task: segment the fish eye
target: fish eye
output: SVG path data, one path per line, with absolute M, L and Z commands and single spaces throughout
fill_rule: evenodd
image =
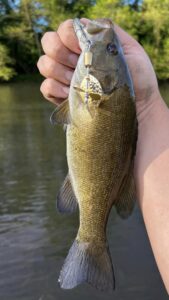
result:
M 118 53 L 118 51 L 116 45 L 114 43 L 111 43 L 107 44 L 107 51 L 112 54 L 115 55 L 119 54 Z

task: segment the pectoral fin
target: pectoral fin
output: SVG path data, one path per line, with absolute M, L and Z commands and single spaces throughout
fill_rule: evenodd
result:
M 57 196 L 57 208 L 59 212 L 64 213 L 72 213 L 76 210 L 78 205 L 77 200 L 74 194 L 74 192 L 71 183 L 69 174 L 68 174 L 65 179 L 61 188 Z
M 84 93 L 85 91 L 80 87 L 75 85 L 75 86 L 72 87 L 76 90 L 76 91 L 80 93 L 80 92 Z
M 51 123 L 54 124 L 70 124 L 70 117 L 69 106 L 69 102 L 67 98 L 65 101 L 64 101 L 59 105 L 57 107 L 52 114 L 50 118 Z
M 134 180 L 132 172 L 130 172 L 125 178 L 123 181 L 117 200 L 115 204 L 116 210 L 120 217 L 124 219 L 128 217 L 129 217 L 133 210 L 135 203 L 135 187 Z

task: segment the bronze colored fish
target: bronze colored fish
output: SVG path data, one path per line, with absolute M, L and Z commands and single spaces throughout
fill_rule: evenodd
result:
M 122 219 L 130 215 L 134 206 L 134 192 L 133 167 L 137 136 L 137 126 L 135 102 L 132 82 L 119 40 L 113 28 L 113 23 L 108 19 L 100 19 L 89 22 L 86 27 L 76 18 L 73 23 L 82 51 L 80 56 L 71 82 L 69 98 L 56 108 L 51 117 L 53 123 L 66 124 L 68 174 L 57 197 L 57 207 L 60 212 L 72 212 L 79 206 L 80 225 L 77 235 L 66 259 L 60 274 L 59 281 L 62 288 L 70 289 L 85 281 L 100 290 L 115 289 L 115 280 L 113 268 L 106 238 L 106 228 L 108 217 L 113 204 Z

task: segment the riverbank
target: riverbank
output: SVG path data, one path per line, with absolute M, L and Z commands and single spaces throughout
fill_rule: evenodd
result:
M 16 76 L 12 79 L 8 81 L 0 81 L 0 85 L 3 84 L 9 84 L 17 82 L 28 81 L 35 81 L 35 80 L 40 82 L 41 81 L 42 81 L 44 77 L 39 73 L 31 73 L 27 74 L 20 74 Z M 169 78 L 165 80 L 158 80 L 159 86 L 168 85 L 169 85 Z
M 42 81 L 44 77 L 42 76 L 38 73 L 30 73 L 28 74 L 20 74 L 16 76 L 12 79 L 8 81 L 0 81 L 0 85 L 8 85 L 13 83 L 28 82 L 26 81 L 35 82 L 40 82 Z
M 25 83 L 23 84 L 30 83 L 39 83 L 39 87 L 44 78 L 44 77 L 38 73 L 32 73 L 30 74 L 22 74 L 17 76 L 11 80 L 7 82 L 0 82 L 0 86 L 9 86 L 14 84 L 19 84 L 20 87 L 20 84 Z M 159 87 L 161 92 L 162 96 L 168 105 L 169 105 L 169 79 L 167 80 L 158 80 Z

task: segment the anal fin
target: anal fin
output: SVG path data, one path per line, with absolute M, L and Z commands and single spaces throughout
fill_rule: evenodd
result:
M 69 174 L 68 174 L 65 179 L 61 188 L 57 196 L 57 208 L 60 213 L 72 213 L 75 211 L 76 211 L 78 205 L 77 200 L 74 193 L 71 183 Z
M 116 201 L 115 204 L 116 210 L 119 216 L 124 219 L 130 216 L 133 210 L 135 203 L 135 185 L 134 180 L 133 173 L 130 171 L 128 175 L 124 178 L 121 188 Z

